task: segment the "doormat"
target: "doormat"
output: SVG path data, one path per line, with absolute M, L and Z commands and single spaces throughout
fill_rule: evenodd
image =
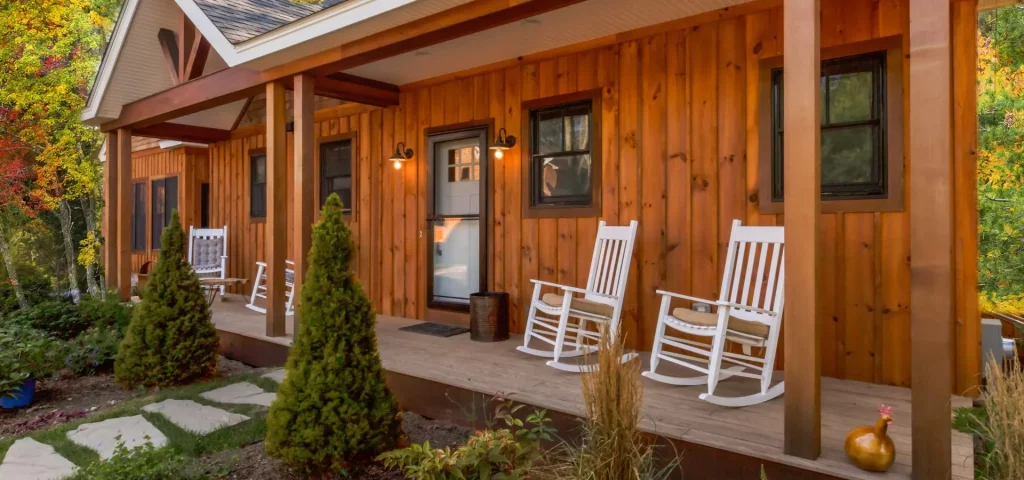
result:
M 425 322 L 400 328 L 399 330 L 415 333 L 423 334 L 438 337 L 449 337 L 470 332 L 469 328 L 459 326 L 430 322 Z

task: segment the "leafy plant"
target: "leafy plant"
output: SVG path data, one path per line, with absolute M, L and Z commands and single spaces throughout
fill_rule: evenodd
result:
M 108 371 L 113 367 L 122 338 L 119 332 L 113 328 L 105 328 L 95 327 L 68 343 L 65 365 L 75 375 L 88 375 Z
M 286 376 L 270 409 L 267 421 L 266 452 L 296 469 L 316 474 L 342 470 L 351 460 L 374 456 L 395 446 L 401 434 L 401 422 L 397 403 L 385 382 L 384 371 L 378 352 L 375 331 L 376 316 L 369 299 L 350 268 L 355 248 L 344 219 L 342 203 L 336 194 L 331 194 L 322 210 L 322 220 L 314 227 L 309 269 L 299 305 L 299 328 L 286 364 Z
M 125 333 L 132 317 L 132 313 L 134 304 L 130 302 L 121 303 L 117 295 L 106 295 L 106 298 L 90 295 L 85 295 L 80 298 L 78 305 L 79 313 L 85 323 L 91 327 L 111 328 L 117 330 L 120 337 Z
M 195 480 L 212 478 L 193 467 L 193 461 L 168 448 L 154 448 L 150 442 L 128 449 L 118 436 L 118 444 L 112 457 L 106 460 L 92 463 L 80 470 L 67 480 Z
M 43 332 L 17 324 L 10 324 L 0 328 L 0 397 L 6 396 L 20 389 L 25 380 L 31 378 L 41 378 L 52 374 L 60 367 L 61 353 L 60 343 L 48 336 Z
M 10 321 L 45 332 L 53 337 L 63 340 L 71 339 L 88 329 L 90 325 L 79 313 L 78 306 L 68 301 L 56 300 L 50 300 L 36 305 L 28 309 L 20 310 L 11 315 Z
M 196 274 L 184 257 L 183 246 L 183 233 L 178 212 L 173 210 L 170 223 L 161 236 L 162 249 L 145 297 L 139 305 L 133 308 L 133 317 L 119 348 L 115 363 L 116 380 L 125 387 L 144 386 L 168 386 L 185 384 L 213 375 L 217 364 L 218 334 L 210 320 L 210 312 Z
M 476 432 L 465 444 L 454 451 L 450 448 L 433 449 L 428 442 L 381 454 L 378 458 L 388 469 L 400 469 L 404 475 L 415 480 L 434 480 L 517 479 L 528 478 L 535 464 L 542 456 L 541 441 L 551 441 L 555 431 L 550 425 L 545 411 L 537 411 L 527 416 L 525 423 L 513 415 L 524 405 L 513 406 L 509 403 L 504 403 L 501 412 L 495 417 L 504 421 L 508 428 Z
M 33 265 L 25 264 L 16 265 L 18 283 L 29 305 L 35 305 L 46 300 L 52 289 L 50 280 L 41 269 Z M 6 316 L 18 310 L 19 306 L 14 284 L 4 265 L 0 261 L 0 316 Z

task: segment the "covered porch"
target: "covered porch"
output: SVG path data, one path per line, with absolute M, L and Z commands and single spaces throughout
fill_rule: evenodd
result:
M 672 443 L 661 450 L 662 456 L 677 448 L 687 478 L 756 478 L 762 464 L 769 478 L 820 478 L 895 479 L 910 478 L 912 449 L 910 420 L 912 408 L 909 389 L 823 377 L 821 381 L 821 455 L 815 460 L 784 454 L 784 398 L 780 398 L 755 406 L 739 409 L 719 407 L 697 399 L 705 388 L 670 386 L 644 379 L 643 430 L 658 436 L 661 443 Z M 465 334 L 442 338 L 402 331 L 398 329 L 421 321 L 379 314 L 377 326 L 378 348 L 391 385 L 403 407 L 421 414 L 464 424 L 476 424 L 482 401 L 499 394 L 515 401 L 569 417 L 582 416 L 583 406 L 579 376 L 546 367 L 542 360 L 514 351 L 523 339 L 518 335 L 503 343 L 475 343 Z M 244 308 L 245 298 L 230 294 L 227 301 L 214 303 L 212 318 L 221 335 L 224 354 L 260 364 L 278 364 L 293 339 L 290 325 L 286 336 L 266 337 L 263 316 Z M 895 420 L 888 430 L 898 452 L 896 462 L 887 474 L 874 474 L 860 470 L 847 460 L 841 445 L 849 429 L 876 421 L 874 410 L 880 403 L 893 406 Z M 952 479 L 974 479 L 973 445 L 971 436 L 952 430 Z M 756 389 L 755 381 L 734 378 L 722 382 L 719 387 L 727 395 L 747 394 Z M 953 396 L 952 407 L 970 406 L 970 398 Z M 640 361 L 647 362 L 650 354 L 643 353 Z

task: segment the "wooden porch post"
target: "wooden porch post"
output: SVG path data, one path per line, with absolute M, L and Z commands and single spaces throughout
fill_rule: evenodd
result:
M 266 84 L 266 111 L 267 115 L 266 128 L 267 204 L 267 219 L 265 225 L 267 275 L 266 336 L 284 336 L 286 332 L 284 274 L 287 244 L 286 217 L 287 213 L 286 180 L 287 161 L 285 123 L 285 87 L 276 81 Z
M 311 247 L 311 234 L 314 200 L 313 187 L 314 137 L 313 133 L 314 113 L 313 77 L 307 74 L 299 74 L 294 77 L 294 90 L 293 94 L 294 112 L 293 206 L 293 244 L 295 251 L 293 306 L 297 309 L 304 280 L 308 267 L 308 253 Z M 294 315 L 294 332 L 298 331 L 299 316 Z
M 117 185 L 116 192 L 118 213 L 116 222 L 117 252 L 117 283 L 120 299 L 125 302 L 131 300 L 131 235 L 131 216 L 133 205 L 131 196 L 132 184 L 132 134 L 130 129 L 117 129 L 117 139 L 115 143 L 117 166 Z
M 785 411 L 784 450 L 786 454 L 812 459 L 820 456 L 821 440 L 820 396 L 820 334 L 817 321 L 818 315 L 819 269 L 820 169 L 820 7 L 819 0 L 784 0 L 784 199 L 786 256 L 784 265 L 786 273 L 785 295 L 788 300 L 785 315 Z
M 103 256 L 106 285 L 103 287 L 109 290 L 118 287 L 118 232 L 117 228 L 119 211 L 118 206 L 118 192 L 120 185 L 118 178 L 119 163 L 118 158 L 118 143 L 116 131 L 106 133 L 106 160 L 104 164 L 104 197 L 105 202 L 103 215 L 104 219 L 103 225 L 105 229 L 103 233 L 104 241 Z
M 914 162 L 908 174 L 910 185 L 911 313 L 912 416 L 913 474 L 914 479 L 947 479 L 951 477 L 951 413 L 952 373 L 951 356 L 953 320 L 953 187 L 952 164 L 952 82 L 951 13 L 949 0 L 910 0 L 909 8 L 910 22 L 909 153 Z

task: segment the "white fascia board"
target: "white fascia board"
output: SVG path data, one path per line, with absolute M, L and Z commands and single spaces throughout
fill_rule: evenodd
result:
M 351 0 L 337 5 L 236 45 L 232 44 L 209 19 L 194 0 L 175 0 L 178 5 L 229 66 L 233 67 L 297 45 L 412 3 L 418 0 Z
M 135 14 L 140 0 L 127 0 L 120 14 L 97 73 L 96 79 L 86 105 L 81 114 L 81 120 L 86 123 L 92 125 L 102 120 L 97 118 L 98 112 L 118 59 L 127 37 L 130 25 Z
M 180 146 L 197 147 L 202 148 L 208 148 L 207 144 L 188 142 L 179 141 L 173 140 L 161 140 L 157 143 L 161 149 L 169 149 L 174 148 Z

